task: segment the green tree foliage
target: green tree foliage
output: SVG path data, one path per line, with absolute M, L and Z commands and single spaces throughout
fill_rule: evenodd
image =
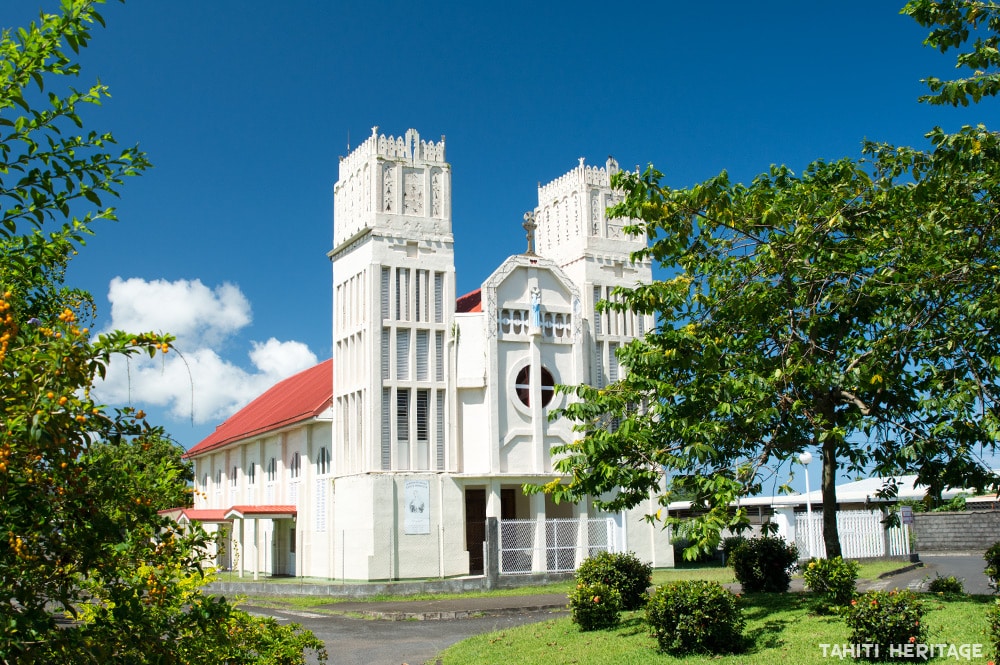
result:
M 124 439 L 117 443 L 102 441 L 91 445 L 86 456 L 90 466 L 103 468 L 117 466 L 120 474 L 126 478 L 136 494 L 147 493 L 153 509 L 159 511 L 190 505 L 193 478 L 193 466 L 191 462 L 182 458 L 184 449 L 166 436 L 162 429 L 147 426 L 137 436 Z M 141 418 L 144 414 L 126 409 L 123 415 Z
M 968 76 L 947 80 L 931 77 L 923 80 L 932 93 L 919 99 L 938 105 L 967 106 L 970 102 L 977 103 L 984 97 L 998 95 L 1000 87 L 1000 4 L 979 0 L 910 0 L 901 12 L 914 18 L 921 26 L 932 29 L 923 43 L 945 53 L 952 49 L 967 48 L 956 56 L 956 69 L 965 70 Z
M 66 83 L 80 72 L 67 54 L 87 45 L 93 23 L 102 21 L 91 0 L 63 0 L 60 15 L 44 14 L 29 27 L 0 35 L 0 497 L 0 661 L 7 663 L 215 663 L 302 663 L 304 648 L 315 649 L 324 660 L 323 646 L 310 633 L 250 617 L 221 598 L 206 597 L 199 589 L 205 579 L 201 558 L 207 535 L 199 528 L 183 531 L 156 512 L 168 503 L 185 502 L 191 473 L 161 430 L 148 426 L 141 411 L 112 411 L 94 401 L 89 390 L 113 357 L 169 352 L 171 336 L 117 332 L 96 336 L 86 326 L 93 312 L 89 294 L 63 285 L 64 269 L 98 219 L 114 219 L 114 209 L 103 206 L 106 198 L 116 196 L 125 178 L 142 173 L 150 164 L 137 148 L 116 149 L 111 134 L 84 131 L 81 107 L 96 104 L 108 93 L 100 84 L 79 92 Z
M 801 175 L 777 165 L 746 184 L 732 182 L 726 173 L 684 190 L 665 188 L 658 170 L 618 174 L 614 183 L 626 197 L 610 214 L 633 220 L 627 230 L 648 236 L 651 245 L 636 256 L 657 261 L 672 278 L 615 292 L 617 303 L 606 306 L 657 314 L 658 329 L 618 353 L 627 376 L 608 388 L 570 387 L 578 400 L 553 414 L 573 419 L 582 439 L 556 450 L 556 468 L 568 477 L 542 487 L 560 499 L 596 495 L 600 506 L 613 510 L 633 506 L 653 494 L 664 504 L 681 495 L 702 511 L 682 532 L 693 542 L 685 557 L 716 547 L 721 529 L 745 525 L 744 510 L 730 508 L 740 497 L 759 493 L 769 474 L 807 447 L 821 451 L 823 505 L 836 506 L 835 484 L 840 469 L 885 476 L 913 472 L 935 498 L 948 486 L 994 487 L 997 483 L 982 454 L 994 451 L 998 435 L 997 403 L 1000 255 L 997 196 L 1000 191 L 1000 139 L 980 125 L 949 134 L 937 129 L 928 134 L 929 151 L 865 142 L 861 158 L 812 162 Z M 829 558 L 841 555 L 834 510 L 824 511 L 824 540 Z

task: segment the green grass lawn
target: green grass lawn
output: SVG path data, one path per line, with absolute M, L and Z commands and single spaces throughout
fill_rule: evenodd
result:
M 811 609 L 812 599 L 806 594 L 757 594 L 744 597 L 744 612 L 748 622 L 745 634 L 752 644 L 746 652 L 733 655 L 692 655 L 680 658 L 660 653 L 643 620 L 643 612 L 626 613 L 619 628 L 604 631 L 582 632 L 568 617 L 477 636 L 454 645 L 440 655 L 442 665 L 516 662 L 520 665 L 555 665 L 559 664 L 596 665 L 635 665 L 651 663 L 697 665 L 815 665 L 840 662 L 831 646 L 824 657 L 823 645 L 842 645 L 848 640 L 848 628 L 839 616 L 814 614 Z M 986 632 L 986 610 L 993 597 L 977 597 L 947 602 L 927 595 L 927 608 L 924 621 L 928 629 L 928 644 L 981 644 L 983 656 L 970 662 L 983 663 L 990 654 Z M 958 662 L 954 658 L 940 657 L 929 661 L 933 663 Z

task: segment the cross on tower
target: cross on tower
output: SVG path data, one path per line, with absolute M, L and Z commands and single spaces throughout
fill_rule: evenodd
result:
M 535 256 L 535 231 L 537 228 L 534 212 L 529 212 L 524 213 L 524 222 L 522 226 L 526 230 L 527 248 L 525 254 L 531 256 Z

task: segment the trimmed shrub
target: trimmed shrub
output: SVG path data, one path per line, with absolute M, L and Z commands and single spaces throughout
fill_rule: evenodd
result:
M 984 558 L 987 564 L 984 572 L 991 581 L 991 586 L 996 590 L 1000 590 L 1000 542 L 996 542 L 985 553 Z
M 650 599 L 646 609 L 646 620 L 657 640 L 660 651 L 675 654 L 698 652 L 719 653 L 741 652 L 745 644 L 742 633 L 745 623 L 737 596 L 716 582 L 702 581 L 679 581 L 659 586 Z
M 652 565 L 638 559 L 632 552 L 624 553 L 601 552 L 584 560 L 576 572 L 577 583 L 588 584 L 603 583 L 616 589 L 620 594 L 623 610 L 634 610 L 642 608 L 649 599 L 648 590 L 651 583 Z
M 733 550 L 730 560 L 735 576 L 742 586 L 743 591 L 748 593 L 761 592 L 787 592 L 791 578 L 789 571 L 797 559 L 797 548 L 778 537 L 758 536 L 747 540 Z
M 741 535 L 733 535 L 722 539 L 721 548 L 723 553 L 724 563 L 728 566 L 731 555 L 735 548 L 746 542 L 747 538 Z
M 612 586 L 598 582 L 593 584 L 578 583 L 576 587 L 569 595 L 569 605 L 573 622 L 579 625 L 581 630 L 586 631 L 598 630 L 613 627 L 619 624 L 622 606 L 620 593 Z
M 924 644 L 925 627 L 922 621 L 924 609 L 916 594 L 908 590 L 902 591 L 886 591 L 871 591 L 855 598 L 845 609 L 845 620 L 850 631 L 849 642 L 857 646 L 861 653 L 871 653 L 871 660 L 907 660 L 906 652 L 898 653 L 903 649 L 911 649 L 907 645 Z M 893 649 L 897 652 L 893 658 Z
M 953 576 L 947 576 L 943 577 L 938 574 L 928 585 L 928 592 L 935 593 L 943 596 L 946 598 L 957 598 L 965 596 L 963 580 Z
M 810 559 L 804 570 L 804 580 L 806 588 L 821 597 L 820 611 L 827 611 L 848 604 L 855 594 L 855 586 L 860 568 L 858 561 L 846 560 L 839 556 L 832 559 Z
M 996 599 L 989 607 L 987 614 L 988 627 L 987 632 L 989 637 L 992 661 L 993 662 L 1000 658 L 1000 599 Z

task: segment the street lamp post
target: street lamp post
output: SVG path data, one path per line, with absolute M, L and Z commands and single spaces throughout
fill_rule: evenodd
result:
M 812 459 L 812 454 L 807 451 L 800 454 L 798 459 L 803 466 L 805 471 L 806 499 L 807 509 L 807 552 L 808 558 L 812 558 L 813 544 L 813 525 L 810 494 L 810 487 L 808 466 Z

